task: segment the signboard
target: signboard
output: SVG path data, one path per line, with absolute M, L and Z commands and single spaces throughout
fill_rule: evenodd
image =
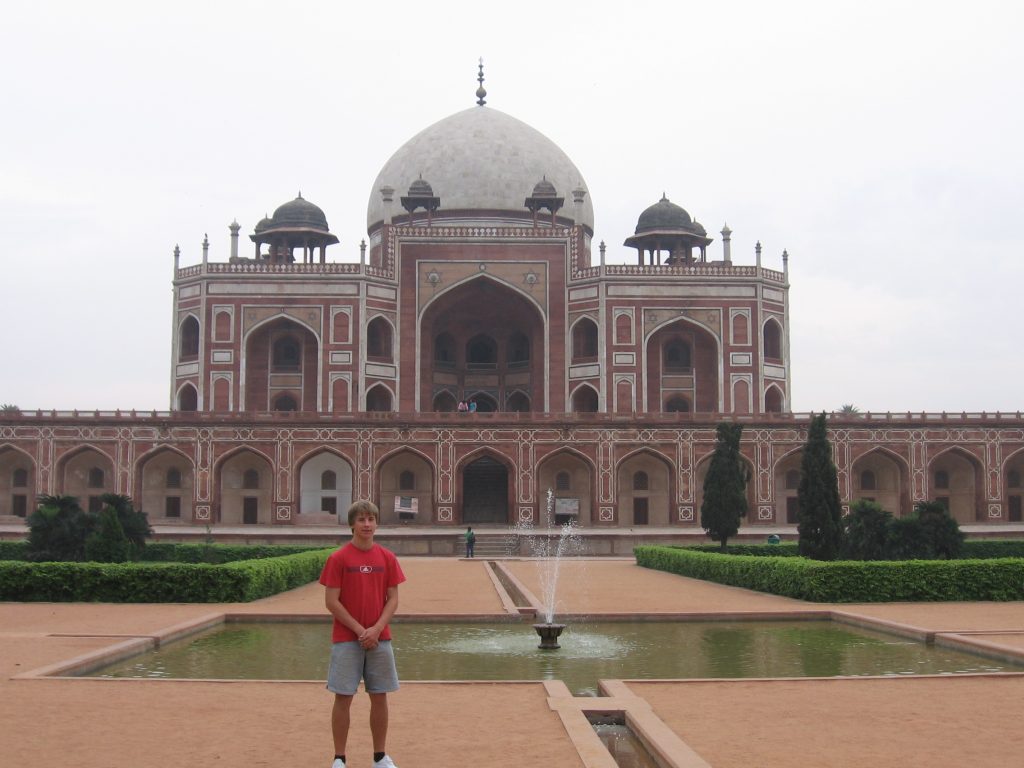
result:
M 556 516 L 560 515 L 579 516 L 579 498 L 556 498 L 554 511 Z

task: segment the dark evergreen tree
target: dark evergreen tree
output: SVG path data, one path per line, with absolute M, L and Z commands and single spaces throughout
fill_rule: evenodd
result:
M 145 541 L 152 533 L 146 513 L 140 510 L 135 510 L 130 497 L 119 494 L 103 494 L 100 498 L 102 503 L 115 511 L 122 530 L 130 545 L 130 550 L 132 559 L 137 557 L 145 545 Z
M 84 548 L 85 540 L 95 527 L 96 516 L 83 511 L 74 496 L 42 495 L 38 498 L 39 507 L 27 520 L 29 528 L 27 559 L 34 561 L 79 561 L 85 559 Z
M 84 551 L 87 560 L 97 562 L 126 562 L 130 557 L 132 546 L 122 527 L 116 510 L 112 506 L 107 506 L 100 512 L 96 530 L 86 538 Z
M 949 513 L 945 506 L 937 502 L 917 502 L 914 510 L 916 517 L 920 520 L 923 549 L 922 556 L 933 559 L 957 559 L 960 555 L 964 539 L 964 535 L 957 522 Z
M 738 532 L 740 521 L 747 513 L 746 485 L 749 479 L 749 472 L 740 455 L 740 441 L 743 425 L 724 422 L 717 426 L 717 442 L 703 486 L 703 502 L 701 508 L 701 524 L 710 538 L 719 542 L 723 551 L 726 547 L 727 540 Z
M 841 508 L 836 467 L 833 460 L 832 449 L 827 437 L 826 416 L 822 413 L 812 418 L 802 459 L 800 483 L 798 489 L 799 516 L 798 521 L 799 551 L 802 556 L 820 560 L 834 560 L 840 553 L 843 529 Z

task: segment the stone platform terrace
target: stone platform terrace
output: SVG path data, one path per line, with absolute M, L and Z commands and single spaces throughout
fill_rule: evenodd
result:
M 1024 675 L 774 680 L 608 681 L 603 688 L 608 698 L 574 698 L 557 683 L 407 683 L 391 699 L 392 723 L 389 750 L 401 768 L 470 764 L 498 768 L 539 764 L 614 768 L 579 712 L 594 708 L 624 711 L 661 752 L 665 765 L 681 767 L 898 766 L 905 768 L 976 765 L 995 768 L 1020 766 L 1024 739 L 1017 723 L 1024 708 Z M 319 682 L 116 680 L 41 677 L 33 671 L 136 639 L 164 636 L 169 628 L 227 612 L 278 616 L 322 613 L 321 588 L 312 585 L 244 605 L 0 604 L 0 763 L 21 768 L 48 768 L 52 766 L 158 768 L 169 766 L 329 766 L 331 753 L 328 719 L 330 696 Z M 691 614 L 733 616 L 752 613 L 785 615 L 836 610 L 852 618 L 888 621 L 924 635 L 983 642 L 990 650 L 1010 655 L 1024 652 L 1024 603 L 947 604 L 817 605 L 640 569 L 630 559 L 602 558 L 563 562 L 561 611 L 568 613 Z M 407 557 L 402 560 L 409 580 L 401 589 L 400 616 L 506 614 L 511 609 L 484 561 Z M 356 699 L 349 753 L 350 768 L 368 768 L 370 760 L 366 696 Z M 539 593 L 534 563 L 509 559 L 501 564 L 529 593 Z

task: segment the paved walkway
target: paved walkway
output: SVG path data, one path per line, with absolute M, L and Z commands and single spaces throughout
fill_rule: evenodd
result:
M 860 766 L 1020 766 L 1024 743 L 1018 720 L 1024 708 L 1024 677 L 940 677 L 936 678 L 686 681 L 612 683 L 609 699 L 572 700 L 551 683 L 407 683 L 392 699 L 392 731 L 389 748 L 401 768 L 469 763 L 494 768 L 546 764 L 610 768 L 607 753 L 595 748 L 573 714 L 596 703 L 635 714 L 638 727 L 668 749 L 676 765 L 689 767 Z M 171 765 L 216 766 L 329 766 L 331 752 L 328 719 L 330 697 L 319 683 L 69 679 L 15 679 L 17 675 L 208 615 L 229 611 L 287 615 L 322 614 L 322 589 L 313 585 L 245 605 L 0 604 L 0 763 L 21 768 L 82 767 L 164 768 Z M 934 631 L 977 633 L 997 647 L 1024 650 L 1024 603 L 824 606 L 696 581 L 640 568 L 627 559 L 565 561 L 560 579 L 562 613 L 783 613 L 835 609 Z M 401 616 L 502 614 L 506 609 L 484 562 L 431 558 L 403 558 L 409 582 L 401 588 Z M 366 696 L 357 697 L 349 753 L 351 768 L 369 768 Z M 532 593 L 541 593 L 534 562 L 506 561 L 505 568 Z

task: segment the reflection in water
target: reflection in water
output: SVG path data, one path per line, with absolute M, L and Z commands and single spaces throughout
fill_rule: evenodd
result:
M 397 623 L 392 626 L 399 674 L 403 680 L 562 680 L 577 694 L 596 695 L 598 679 L 781 677 L 853 675 L 894 675 L 1000 671 L 1017 667 L 892 636 L 819 621 L 781 622 L 603 622 L 569 624 L 562 636 L 559 651 L 538 651 L 536 634 L 529 623 Z M 273 679 L 325 679 L 331 625 L 320 623 L 250 623 L 229 625 L 100 670 L 96 676 Z

